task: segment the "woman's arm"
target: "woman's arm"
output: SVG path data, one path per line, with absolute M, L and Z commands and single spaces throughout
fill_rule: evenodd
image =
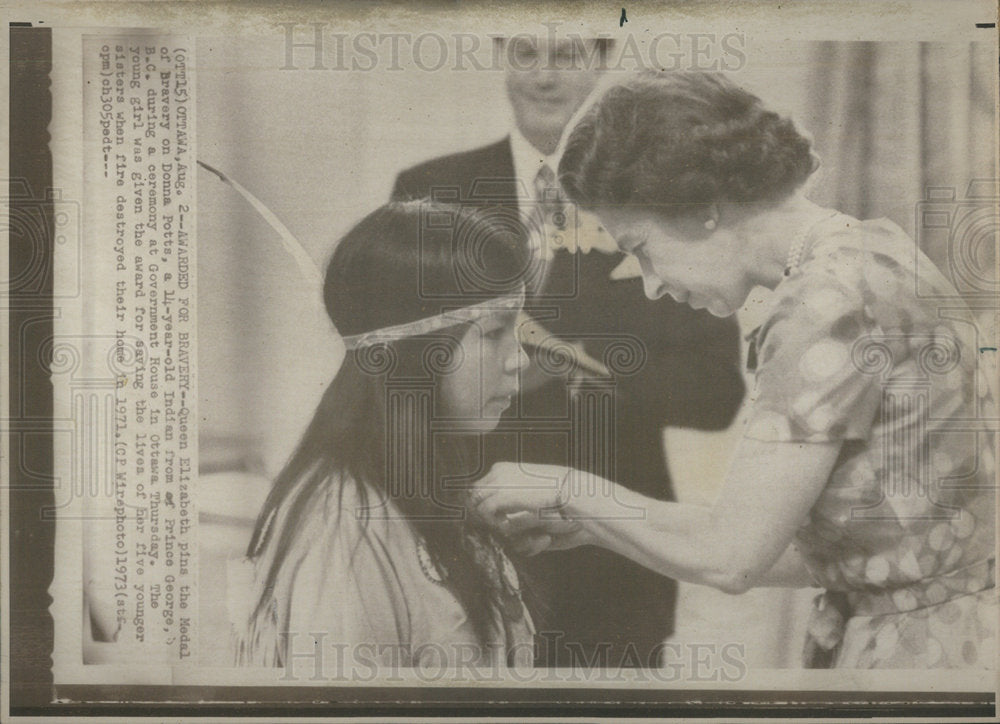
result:
M 556 548 L 589 543 L 603 546 L 666 576 L 738 593 L 760 584 L 786 550 L 826 483 L 841 446 L 840 442 L 816 443 L 766 442 L 744 438 L 738 447 L 723 489 L 714 505 L 706 506 L 658 501 L 640 495 L 621 486 L 574 471 L 568 479 L 569 488 L 562 511 L 574 524 L 539 515 L 516 515 L 508 518 L 507 513 L 560 505 L 551 491 L 539 493 L 537 476 L 526 473 L 516 464 L 497 464 L 484 479 L 479 494 L 479 511 L 498 524 L 500 530 L 515 539 L 530 541 L 529 547 L 537 548 L 539 539 Z M 775 573 L 788 576 L 787 559 Z M 795 582 L 807 581 L 796 573 Z

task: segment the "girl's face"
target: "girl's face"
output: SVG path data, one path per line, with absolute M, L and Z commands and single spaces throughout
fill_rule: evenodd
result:
M 634 256 L 640 264 L 646 296 L 652 300 L 667 295 L 696 309 L 706 309 L 715 316 L 726 317 L 740 309 L 755 284 L 746 271 L 746 254 L 750 252 L 737 238 L 722 227 L 709 232 L 700 222 L 692 220 L 670 221 L 650 210 L 622 208 L 603 208 L 596 213 L 622 251 Z
M 466 330 L 459 341 L 459 361 L 456 369 L 442 377 L 439 393 L 446 415 L 461 422 L 466 429 L 481 431 L 492 431 L 498 424 L 501 415 L 510 405 L 519 388 L 518 372 L 526 366 L 528 360 L 517 338 L 517 310 L 503 310 L 488 313 L 466 325 Z

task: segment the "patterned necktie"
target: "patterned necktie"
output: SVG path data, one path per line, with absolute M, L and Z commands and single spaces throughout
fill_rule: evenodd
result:
M 557 184 L 553 170 L 546 164 L 540 168 L 534 180 L 534 202 L 527 215 L 532 248 L 542 266 L 542 273 L 540 281 L 543 285 L 547 276 L 549 263 L 558 249 L 565 248 L 567 219 L 567 210 L 564 198 Z
M 543 164 L 535 177 L 534 184 L 535 198 L 544 224 L 559 231 L 565 230 L 567 218 L 564 198 L 556 180 L 554 170 L 547 164 Z
M 565 227 L 566 221 L 565 209 L 556 181 L 554 172 L 549 165 L 545 164 L 538 170 L 533 183 L 533 198 L 529 203 L 523 217 L 526 222 L 530 248 L 537 265 L 528 284 L 528 294 L 538 294 L 545 285 L 553 255 L 563 242 L 563 236 L 560 229 Z

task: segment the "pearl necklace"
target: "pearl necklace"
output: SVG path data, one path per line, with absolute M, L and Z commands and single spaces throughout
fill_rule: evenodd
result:
M 789 249 L 783 274 L 786 277 L 790 276 L 793 270 L 798 267 L 805 248 L 806 241 L 814 229 L 821 223 L 839 214 L 839 212 L 834 211 L 816 221 L 802 230 L 795 238 Z

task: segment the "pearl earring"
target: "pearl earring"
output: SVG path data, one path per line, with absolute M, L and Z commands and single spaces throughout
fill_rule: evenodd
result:
M 713 219 L 708 219 L 704 224 L 705 229 L 710 231 L 716 229 L 716 221 Z

